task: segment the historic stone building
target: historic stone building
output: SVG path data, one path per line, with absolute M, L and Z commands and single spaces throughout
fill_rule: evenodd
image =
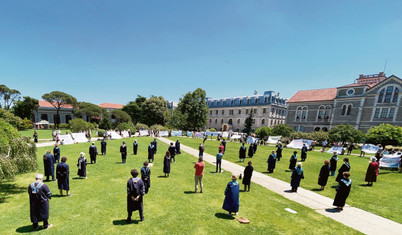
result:
M 286 112 L 286 99 L 278 97 L 280 95 L 272 91 L 267 91 L 262 95 L 258 95 L 235 97 L 228 98 L 214 99 L 208 97 L 206 101 L 209 108 L 209 116 L 207 124 L 207 128 L 213 128 L 217 130 L 224 131 L 231 130 L 236 131 L 240 131 L 244 129 L 245 121 L 252 111 L 255 122 L 253 126 L 255 129 L 259 127 L 266 126 L 271 127 L 285 122 Z
M 402 120 L 401 95 L 398 94 L 402 89 L 402 80 L 394 75 L 387 78 L 383 72 L 378 74 L 368 75 L 361 75 L 356 79 L 354 83 L 336 88 L 320 89 L 315 90 L 299 91 L 292 97 L 288 100 L 288 114 L 285 122 L 297 131 L 307 132 L 323 130 L 328 131 L 334 126 L 341 124 L 350 124 L 363 131 L 367 131 L 371 127 L 384 123 L 388 123 L 394 125 L 402 126 Z

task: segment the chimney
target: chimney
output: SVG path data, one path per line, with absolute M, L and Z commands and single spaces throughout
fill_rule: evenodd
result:
M 360 74 L 359 77 L 360 78 L 364 78 L 364 74 Z
M 379 77 L 383 77 L 385 75 L 384 72 L 379 72 Z

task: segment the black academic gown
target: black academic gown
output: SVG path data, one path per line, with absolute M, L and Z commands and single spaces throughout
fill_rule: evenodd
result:
M 56 162 L 58 163 L 60 159 L 60 148 L 58 147 L 54 147 L 53 151 L 54 159 L 55 157 L 55 162 Z
M 341 179 L 336 189 L 337 192 L 334 200 L 333 205 L 338 207 L 342 207 L 345 205 L 347 197 L 348 197 L 351 189 L 351 179 Z
M 343 172 L 349 172 L 351 168 L 350 165 L 351 164 L 346 164 L 346 162 L 345 162 L 338 171 L 338 174 L 336 180 L 338 182 L 340 182 L 341 179 L 343 179 Z
M 199 146 L 199 156 L 203 156 L 204 148 L 203 146 Z
M 253 144 L 254 152 L 253 154 L 256 154 L 258 145 L 259 144 L 255 143 Z
M 176 150 L 174 146 L 169 146 L 168 150 L 170 153 L 172 159 L 175 160 L 175 158 Z
M 307 157 L 307 147 L 305 146 L 303 146 L 301 150 L 301 160 L 304 161 Z
M 221 142 L 224 148 L 223 153 L 225 153 L 226 149 L 226 141 L 224 140 Z
M 106 155 L 107 142 L 103 140 L 102 139 L 101 146 L 101 151 L 102 155 Z
M 78 170 L 77 175 L 81 177 L 86 177 L 86 168 L 87 162 L 86 158 L 82 158 L 84 159 L 80 161 L 80 158 L 78 158 L 78 162 L 77 164 Z
M 157 142 L 155 139 L 152 143 L 154 146 L 154 154 L 157 154 Z
M 125 145 L 121 145 L 120 150 L 122 161 L 123 159 L 124 163 L 127 157 L 127 146 Z
M 49 219 L 49 198 L 50 200 L 52 195 L 50 191 L 50 190 L 46 184 L 42 183 L 35 182 L 31 184 L 30 184 L 28 188 L 29 197 L 30 205 L 30 216 L 31 222 L 36 224 L 39 222 L 44 221 Z M 37 190 L 34 189 L 37 188 Z
M 252 158 L 254 154 L 254 148 L 253 144 L 250 144 L 248 151 L 248 157 Z
M 328 179 L 330 170 L 330 166 L 326 165 L 323 165 L 320 171 L 319 175 L 318 184 L 321 186 L 326 186 Z
M 89 148 L 89 151 L 91 163 L 96 163 L 96 158 L 98 153 L 97 148 L 95 145 L 91 145 Z
M 139 178 L 130 178 L 127 183 L 127 211 L 130 212 L 138 210 L 140 210 L 141 215 L 142 214 L 143 208 L 143 197 L 145 193 L 145 189 L 143 181 Z M 140 196 L 138 201 L 134 201 L 133 198 L 137 198 L 135 197 Z
M 163 172 L 166 174 L 170 174 L 171 164 L 170 165 L 171 161 L 171 157 L 167 156 L 164 157 L 164 162 L 163 166 L 164 164 Z
M 246 154 L 247 148 L 246 146 L 241 146 L 239 150 L 239 158 L 242 159 L 246 158 Z
M 148 160 L 152 160 L 153 162 L 154 158 L 154 153 L 155 155 L 154 147 L 153 145 L 149 145 L 148 148 Z
M 53 155 L 49 153 L 47 153 L 43 156 L 44 168 L 45 174 L 43 174 L 47 177 L 51 176 L 54 177 L 54 167 L 55 159 Z
M 138 143 L 137 142 L 133 142 L 133 151 L 134 155 L 137 155 L 138 149 Z
M 336 171 L 337 165 L 337 160 L 333 157 L 331 157 L 330 162 L 330 171 Z
M 276 156 L 274 154 L 270 154 L 268 160 L 267 159 L 268 166 L 267 170 L 270 172 L 273 172 L 274 168 L 275 170 L 276 162 Z
M 176 152 L 177 154 L 181 154 L 180 147 L 180 142 L 178 141 L 177 140 L 175 144 Z
M 246 185 L 250 185 L 251 183 L 251 179 L 254 168 L 251 166 L 246 166 L 244 172 L 244 177 L 242 181 L 243 184 Z
M 62 162 L 61 162 L 57 164 L 56 173 L 57 180 L 58 184 L 58 189 L 69 190 L 69 167 L 66 163 Z
M 302 179 L 304 179 L 304 173 L 302 169 L 298 167 L 294 169 L 291 176 L 291 186 L 292 188 L 296 188 L 297 189 L 300 185 L 301 178 Z
M 281 145 L 280 147 L 278 146 L 276 153 L 277 159 L 279 162 L 282 157 L 282 152 L 283 148 Z
M 289 167 L 290 170 L 294 170 L 297 162 L 297 157 L 296 155 L 292 155 L 289 161 L 290 162 Z
M 147 194 L 149 189 L 151 185 L 151 171 L 149 167 L 145 167 L 145 166 L 141 168 L 141 178 L 144 184 L 145 189 L 145 193 Z

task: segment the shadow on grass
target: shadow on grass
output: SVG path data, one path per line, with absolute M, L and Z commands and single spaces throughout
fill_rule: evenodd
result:
M 289 193 L 293 193 L 293 191 L 291 190 L 284 190 L 284 192 Z
M 335 189 L 336 188 L 338 187 L 336 186 L 331 186 L 331 188 Z
M 224 213 L 215 213 L 215 217 L 216 217 L 220 219 L 233 220 L 236 219 L 232 216 L 230 216 Z
M 166 176 L 162 175 L 158 176 L 156 177 L 158 178 L 168 178 Z
M 369 187 L 371 185 L 363 184 L 359 184 L 359 186 L 365 187 Z
M 10 196 L 14 194 L 18 194 L 26 192 L 28 187 L 21 187 L 16 184 L 10 183 L 1 183 L 0 186 L 0 203 L 2 203 L 6 202 L 6 199 L 10 197 Z
M 320 189 L 322 188 L 316 188 L 311 190 L 312 191 L 324 191 Z
M 132 224 L 138 224 L 138 221 L 137 220 L 133 220 L 129 223 L 127 223 L 125 219 L 120 219 L 122 220 L 115 220 L 113 221 L 113 225 L 120 226 L 122 226 Z
M 57 198 L 68 197 L 64 195 L 63 196 L 59 194 L 55 195 L 52 195 L 52 198 Z
M 43 228 L 41 225 L 37 230 L 36 229 L 35 231 L 32 225 L 26 225 L 28 226 L 24 226 L 16 229 L 16 232 L 19 233 L 27 233 L 36 232 L 44 229 Z
M 341 212 L 341 211 L 335 208 L 329 208 L 324 210 L 327 212 L 333 213 L 337 213 Z
M 115 164 L 124 164 L 121 162 L 115 162 Z
M 193 191 L 184 191 L 185 194 L 195 194 L 195 192 Z

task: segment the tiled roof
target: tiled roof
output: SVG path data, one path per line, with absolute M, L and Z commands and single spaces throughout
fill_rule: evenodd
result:
M 299 91 L 288 100 L 288 103 L 302 102 L 317 101 L 324 101 L 333 100 L 336 96 L 337 92 L 337 88 L 325 88 L 327 89 L 323 89 L 309 90 Z
M 103 104 L 99 104 L 98 106 L 103 108 L 110 109 L 119 109 L 123 108 L 124 105 L 120 104 L 106 103 L 101 103 Z
M 46 108 L 54 108 L 54 106 L 50 103 L 49 102 L 40 100 L 39 103 L 39 107 Z M 62 108 L 71 109 L 73 109 L 73 106 L 69 105 L 63 105 Z

